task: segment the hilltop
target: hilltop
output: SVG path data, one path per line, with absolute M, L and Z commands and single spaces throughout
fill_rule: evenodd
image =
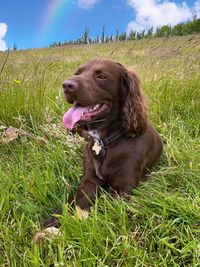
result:
M 1 227 L 0 238 L 0 265 L 7 266 L 58 266 L 198 266 L 200 261 L 199 247 L 200 243 L 199 227 L 200 217 L 200 93 L 200 35 L 188 35 L 190 36 L 145 39 L 132 41 L 101 44 L 75 45 L 10 52 L 7 58 L 7 53 L 0 53 L 0 174 L 1 178 L 0 193 L 0 223 Z M 69 192 L 75 190 L 80 181 L 82 173 L 82 151 L 85 144 L 81 138 L 70 136 L 62 127 L 62 116 L 69 106 L 64 100 L 61 87 L 63 81 L 74 73 L 78 66 L 95 57 L 110 58 L 136 70 L 141 79 L 143 89 L 148 98 L 150 120 L 162 136 L 164 143 L 164 155 L 153 171 L 150 178 L 135 190 L 129 203 L 119 199 L 111 200 L 105 193 L 95 204 L 88 220 L 82 221 L 70 215 L 64 204 Z M 39 247 L 32 243 L 33 234 L 39 229 L 40 221 L 61 205 L 66 212 L 62 218 L 62 236 L 50 241 Z

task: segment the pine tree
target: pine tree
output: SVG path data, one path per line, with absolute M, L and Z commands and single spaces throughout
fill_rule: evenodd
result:
M 132 30 L 131 31 L 128 37 L 128 40 L 135 40 L 136 38 L 136 32 Z
M 82 39 L 83 39 L 83 43 L 85 44 L 89 43 L 89 30 L 86 26 Z
M 124 32 L 120 34 L 118 38 L 120 42 L 121 41 L 125 41 L 127 36 L 126 32 Z
M 119 39 L 119 30 L 117 30 L 115 36 L 115 41 L 118 41 Z
M 101 39 L 101 43 L 104 43 L 105 41 L 105 26 L 103 26 L 102 31 Z
M 109 41 L 109 37 L 107 33 L 105 40 L 106 43 L 110 42 Z
M 17 46 L 15 42 L 13 46 L 13 51 L 17 51 Z

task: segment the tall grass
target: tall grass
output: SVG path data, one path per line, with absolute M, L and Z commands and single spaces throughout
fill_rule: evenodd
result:
M 126 43 L 115 43 L 104 45 L 79 46 L 11 52 L 0 76 L 0 174 L 1 180 L 0 193 L 0 266 L 196 266 L 200 266 L 200 234 L 199 230 L 200 214 L 200 140 L 199 136 L 200 126 L 200 67 L 199 62 L 200 36 L 184 37 L 135 41 Z M 61 121 L 62 115 L 68 107 L 62 96 L 61 83 L 74 72 L 79 65 L 95 57 L 107 57 L 134 68 L 140 73 L 142 84 L 149 103 L 149 118 L 160 133 L 164 141 L 164 154 L 148 181 L 142 184 L 134 191 L 130 202 L 110 198 L 104 191 L 101 198 L 97 199 L 88 220 L 80 220 L 75 216 L 70 215 L 65 204 L 68 194 L 76 189 L 82 176 L 82 153 L 85 143 L 78 137 L 72 137 L 64 131 Z M 33 234 L 40 228 L 40 221 L 53 212 L 58 207 L 63 207 L 64 215 L 60 218 L 62 223 L 61 230 L 62 236 L 45 242 L 41 247 L 32 243 Z M 6 134 L 6 129 L 11 126 L 21 130 L 16 139 L 10 141 Z M 6 53 L 0 53 L 0 64 L 5 61 Z

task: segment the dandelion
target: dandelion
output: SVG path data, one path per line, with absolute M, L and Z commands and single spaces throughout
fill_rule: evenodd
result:
M 17 79 L 13 79 L 13 83 L 18 84 L 22 83 L 21 82 L 21 81 Z

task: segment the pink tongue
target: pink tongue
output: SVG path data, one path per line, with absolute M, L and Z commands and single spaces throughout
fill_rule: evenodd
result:
M 86 112 L 90 108 L 86 107 L 81 107 L 74 105 L 73 106 L 73 107 L 68 110 L 64 115 L 63 117 L 63 121 L 64 127 L 69 129 L 73 129 L 74 126 L 76 122 L 77 122 L 81 119 L 82 113 Z

